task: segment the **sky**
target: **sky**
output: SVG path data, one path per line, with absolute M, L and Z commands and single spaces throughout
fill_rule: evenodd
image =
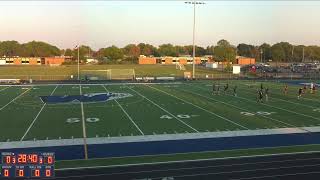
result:
M 149 43 L 156 46 L 166 43 L 177 45 L 187 45 L 192 44 L 193 10 L 193 6 L 182 1 L 63 1 L 0 1 L 0 41 L 15 40 L 22 43 L 34 40 L 47 42 L 61 48 L 72 48 L 79 44 L 85 44 L 90 46 L 95 50 L 112 45 L 122 47 L 131 43 Z M 293 44 L 320 45 L 320 1 L 203 1 L 205 4 L 196 6 L 196 44 L 202 46 L 214 45 L 221 39 L 225 39 L 235 45 L 245 43 L 259 45 L 265 42 L 271 44 L 283 41 L 289 42 Z

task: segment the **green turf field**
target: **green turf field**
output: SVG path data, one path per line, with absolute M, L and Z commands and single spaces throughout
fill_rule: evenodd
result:
M 2 124 L 0 128 L 0 142 L 9 141 L 15 141 L 80 138 L 84 136 L 84 128 L 88 138 L 95 137 L 112 137 L 169 134 L 226 131 L 242 130 L 271 129 L 289 127 L 307 127 L 320 125 L 319 94 L 311 94 L 307 92 L 301 99 L 297 99 L 297 93 L 299 85 L 289 85 L 289 95 L 282 95 L 283 83 L 269 82 L 262 82 L 264 87 L 270 89 L 269 102 L 257 103 L 256 98 L 256 89 L 260 88 L 261 82 L 245 81 L 215 81 L 222 86 L 228 82 L 230 88 L 226 94 L 212 95 L 212 80 L 186 83 L 164 84 L 123 84 L 101 85 L 38 85 L 24 87 L 20 86 L 0 86 L 0 115 Z M 126 98 L 104 102 L 92 103 L 52 104 L 44 104 L 39 97 L 49 95 L 74 95 L 96 93 L 105 93 L 103 92 L 126 93 L 132 95 Z M 237 97 L 233 96 L 232 89 L 236 84 L 237 88 Z
M 69 80 L 71 75 L 73 75 L 75 79 L 78 73 L 78 67 L 75 65 L 49 66 L 34 66 L 17 65 L 13 66 L 0 66 L 0 79 L 23 79 L 27 80 L 31 78 L 35 80 Z M 136 77 L 143 76 L 164 76 L 183 77 L 184 71 L 176 69 L 176 65 L 163 65 L 159 64 L 153 65 L 126 64 L 124 65 L 80 65 L 80 72 L 83 77 L 86 74 L 91 75 L 89 74 L 98 75 L 101 80 L 107 77 L 107 73 L 99 70 L 116 69 L 134 69 Z M 211 69 L 207 69 L 196 65 L 197 77 L 201 78 L 205 78 L 206 76 L 218 78 L 223 77 L 231 77 L 232 74 L 225 72 L 216 71 Z M 192 71 L 192 65 L 186 65 L 186 71 Z

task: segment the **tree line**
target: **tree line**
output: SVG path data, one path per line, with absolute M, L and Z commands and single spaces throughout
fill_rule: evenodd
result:
M 293 45 L 287 42 L 281 42 L 272 45 L 265 43 L 259 46 L 242 43 L 235 46 L 231 44 L 226 40 L 223 39 L 218 41 L 216 45 L 207 46 L 207 47 L 196 46 L 196 56 L 212 55 L 216 61 L 227 61 L 234 62 L 237 55 L 254 58 L 259 62 L 266 62 L 270 60 L 277 62 L 296 62 L 320 60 L 320 46 Z M 156 47 L 150 44 L 142 43 L 137 44 L 129 44 L 122 48 L 113 45 L 109 47 L 93 50 L 89 45 L 81 45 L 79 48 L 79 56 L 82 61 L 88 58 L 95 58 L 103 62 L 136 62 L 139 56 L 140 55 L 160 57 L 158 56 L 184 56 L 188 55 L 192 56 L 193 50 L 192 45 L 180 46 L 182 45 L 163 44 L 158 47 Z M 59 56 L 61 55 L 74 57 L 72 59 L 77 59 L 78 50 L 73 48 L 61 49 L 48 43 L 39 41 L 33 41 L 21 44 L 16 41 L 2 41 L 0 44 L 0 56 L 13 57 L 11 56 L 30 57 L 38 57 Z

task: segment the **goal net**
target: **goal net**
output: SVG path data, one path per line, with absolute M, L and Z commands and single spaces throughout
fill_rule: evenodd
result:
M 182 64 L 176 64 L 176 69 L 182 70 L 186 70 L 185 66 Z
M 89 80 L 134 80 L 135 78 L 135 73 L 134 69 L 108 69 L 104 70 L 82 70 L 81 76 L 84 77 L 85 77 Z

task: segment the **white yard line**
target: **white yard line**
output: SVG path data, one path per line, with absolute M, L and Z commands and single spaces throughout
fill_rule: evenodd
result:
M 12 86 L 8 86 L 8 87 L 1 89 L 0 92 L 1 92 L 11 87 Z
M 200 109 L 215 116 L 220 118 L 233 124 L 245 129 L 249 130 L 250 129 L 246 127 L 231 120 L 227 118 L 221 116 L 208 110 L 201 107 L 190 102 L 180 98 L 167 92 L 154 87 L 152 87 L 148 85 L 145 85 L 148 87 L 156 90 L 166 94 L 180 100 L 184 102 Z
M 314 119 L 318 121 L 320 121 L 320 119 L 313 116 L 308 115 L 301 113 L 300 113 L 286 109 L 274 106 L 264 103 L 259 103 L 262 105 L 267 106 L 269 107 L 278 109 L 284 111 L 299 115 Z M 250 99 L 245 98 L 237 96 L 238 97 L 234 97 L 236 98 L 243 99 L 248 101 L 257 103 L 257 102 Z
M 142 135 L 144 135 L 143 131 L 139 128 L 139 127 L 131 117 L 125 110 L 119 102 L 115 99 L 115 101 L 127 117 L 137 129 L 141 134 Z M 104 89 L 108 92 L 109 92 L 107 88 L 103 85 L 102 85 Z
M 26 136 L 30 130 L 33 126 L 36 121 L 45 107 L 46 105 L 46 103 L 44 103 L 42 107 L 38 113 L 35 117 L 34 119 L 24 134 L 21 138 L 20 141 L 24 141 L 23 140 Z M 57 85 L 51 93 L 50 96 L 53 95 L 53 94 L 58 87 Z
M 1 106 L 0 111 L 2 110 L 13 102 L 17 99 L 25 94 L 29 91 L 32 90 L 30 89 L 32 88 L 28 89 L 13 99 L 8 103 L 2 107 Z
M 191 129 L 196 132 L 200 132 L 198 130 L 194 128 L 190 125 L 183 121 L 179 118 L 174 115 L 165 109 L 163 108 L 159 105 L 154 102 L 148 98 L 144 96 L 140 93 L 136 91 L 131 88 L 128 89 L 130 89 L 139 95 L 143 98 L 144 98 L 159 108 L 170 115 L 183 124 Z
M 259 103 L 262 105 L 267 106 L 269 107 L 278 109 L 284 111 L 299 115 L 314 119 L 320 121 L 320 119 L 313 116 L 308 115 L 301 113 L 300 113 L 286 109 L 274 106 L 264 103 Z M 256 101 L 249 99 L 237 96 L 238 97 L 234 97 L 236 98 L 243 99 L 251 102 L 255 102 L 256 104 Z M 231 96 L 230 94 L 229 96 Z
M 182 89 L 178 89 L 180 90 L 194 94 L 205 98 L 213 100 L 217 102 L 223 103 L 224 104 L 238 109 L 243 111 L 250 112 L 249 110 L 242 108 L 238 106 L 234 105 L 221 101 L 205 96 L 204 96 L 200 94 L 189 91 Z M 296 126 L 289 123 L 284 122 L 280 120 L 269 117 L 264 115 L 259 115 L 265 118 L 273 120 L 279 122 L 279 123 L 284 124 L 291 127 L 296 127 Z M 199 89 L 203 89 L 198 87 L 197 87 Z M 253 113 L 252 111 L 251 113 Z
M 81 108 L 82 123 L 83 137 L 84 148 L 85 154 L 85 159 L 88 159 L 87 141 L 86 126 L 85 119 L 84 110 L 83 103 L 82 101 L 80 102 Z M 80 95 L 82 95 L 82 89 L 81 85 L 79 85 Z
M 297 105 L 306 107 L 311 108 L 319 108 L 317 107 L 308 105 L 300 103 L 298 103 L 291 101 L 280 98 L 276 97 L 278 98 L 272 97 L 269 96 L 269 99 L 273 99 L 282 101 Z M 250 91 L 249 93 L 249 91 L 245 91 L 245 93 L 255 94 L 255 93 Z M 280 94 L 276 93 L 275 94 L 280 96 Z M 239 87 L 239 89 L 245 89 L 240 87 Z

